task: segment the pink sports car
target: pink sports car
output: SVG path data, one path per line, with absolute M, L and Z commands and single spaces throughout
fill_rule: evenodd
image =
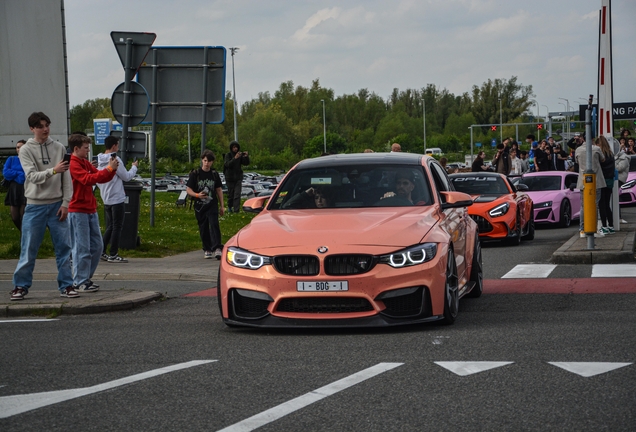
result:
M 580 193 L 577 187 L 578 173 L 567 171 L 547 171 L 541 172 L 525 173 L 517 183 L 524 184 L 528 187 L 527 194 L 531 196 L 533 204 L 535 224 L 557 224 L 562 227 L 569 227 L 572 220 L 580 218 L 581 204 Z

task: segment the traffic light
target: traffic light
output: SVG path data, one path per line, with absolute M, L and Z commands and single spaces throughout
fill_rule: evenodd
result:
M 540 130 L 544 127 L 543 126 L 542 124 L 537 124 L 537 129 Z
M 492 127 L 491 125 L 491 131 L 495 131 L 497 130 L 497 126 L 493 125 Z

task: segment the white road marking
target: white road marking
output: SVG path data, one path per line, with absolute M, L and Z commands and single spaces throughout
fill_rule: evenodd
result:
M 636 277 L 636 264 L 597 264 L 592 266 L 592 273 L 591 277 Z
M 436 364 L 460 376 L 466 376 L 503 366 L 515 363 L 508 361 L 504 362 L 482 361 L 472 361 L 470 362 L 433 362 Z
M 552 264 L 518 264 L 501 278 L 513 278 L 517 279 L 534 278 L 547 278 L 556 267 L 556 265 Z
M 16 319 L 12 320 L 0 320 L 0 323 L 7 323 L 26 322 L 42 322 L 57 321 L 60 319 Z
M 591 377 L 633 364 L 633 363 L 603 362 L 548 362 L 548 363 L 568 371 L 584 377 Z
M 404 363 L 381 363 L 320 388 L 255 415 L 240 422 L 222 429 L 220 432 L 248 432 L 263 426 L 316 402 L 375 376 L 402 365 Z
M 90 387 L 64 390 L 9 396 L 0 397 L 0 418 L 5 418 L 39 408 L 99 392 L 171 372 L 218 361 L 216 360 L 200 360 L 182 363 L 138 374 L 112 381 Z

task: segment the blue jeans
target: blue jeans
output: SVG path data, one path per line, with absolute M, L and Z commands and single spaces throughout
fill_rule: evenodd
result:
M 100 261 L 100 258 L 103 251 L 103 242 L 99 224 L 98 213 L 89 213 L 69 212 L 69 219 L 71 230 L 73 262 L 74 285 L 78 286 L 89 281 L 93 276 Z
M 13 278 L 13 285 L 23 287 L 27 292 L 32 283 L 35 261 L 47 227 L 50 233 L 56 257 L 58 290 L 62 291 L 73 284 L 70 262 L 70 228 L 68 219 L 61 222 L 57 214 L 62 202 L 44 205 L 27 204 L 22 222 L 21 249 L 20 257 Z

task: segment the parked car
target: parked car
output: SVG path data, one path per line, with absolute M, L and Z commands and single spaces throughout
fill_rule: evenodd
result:
M 630 166 L 628 176 L 626 181 L 619 189 L 619 201 L 620 205 L 627 205 L 636 204 L 636 155 L 631 155 Z
M 456 190 L 466 193 L 472 196 L 474 200 L 474 205 L 468 208 L 468 212 L 479 227 L 479 237 L 484 240 L 499 240 L 512 245 L 519 245 L 522 239 L 529 240 L 534 239 L 535 231 L 533 212 L 533 202 L 529 195 L 522 191 L 528 188 L 524 185 L 514 186 L 506 176 L 497 173 L 482 172 L 478 173 L 460 173 L 449 175 Z
M 483 289 L 481 248 L 476 224 L 467 215 L 466 207 L 472 205 L 471 196 L 453 190 L 445 171 L 433 158 L 406 153 L 324 156 L 299 162 L 285 177 L 272 197 L 257 197 L 244 202 L 243 210 L 259 214 L 226 243 L 218 275 L 218 302 L 223 322 L 230 326 L 269 327 L 380 327 L 440 320 L 451 325 L 457 317 L 460 298 L 469 295 L 479 298 Z
M 576 189 L 579 173 L 564 171 L 527 172 L 519 180 L 518 184 L 523 184 L 528 187 L 527 194 L 532 198 L 534 211 L 534 220 L 535 224 L 547 223 L 552 224 L 557 224 L 562 227 L 569 227 L 572 220 L 580 218 L 581 204 L 580 191 Z

